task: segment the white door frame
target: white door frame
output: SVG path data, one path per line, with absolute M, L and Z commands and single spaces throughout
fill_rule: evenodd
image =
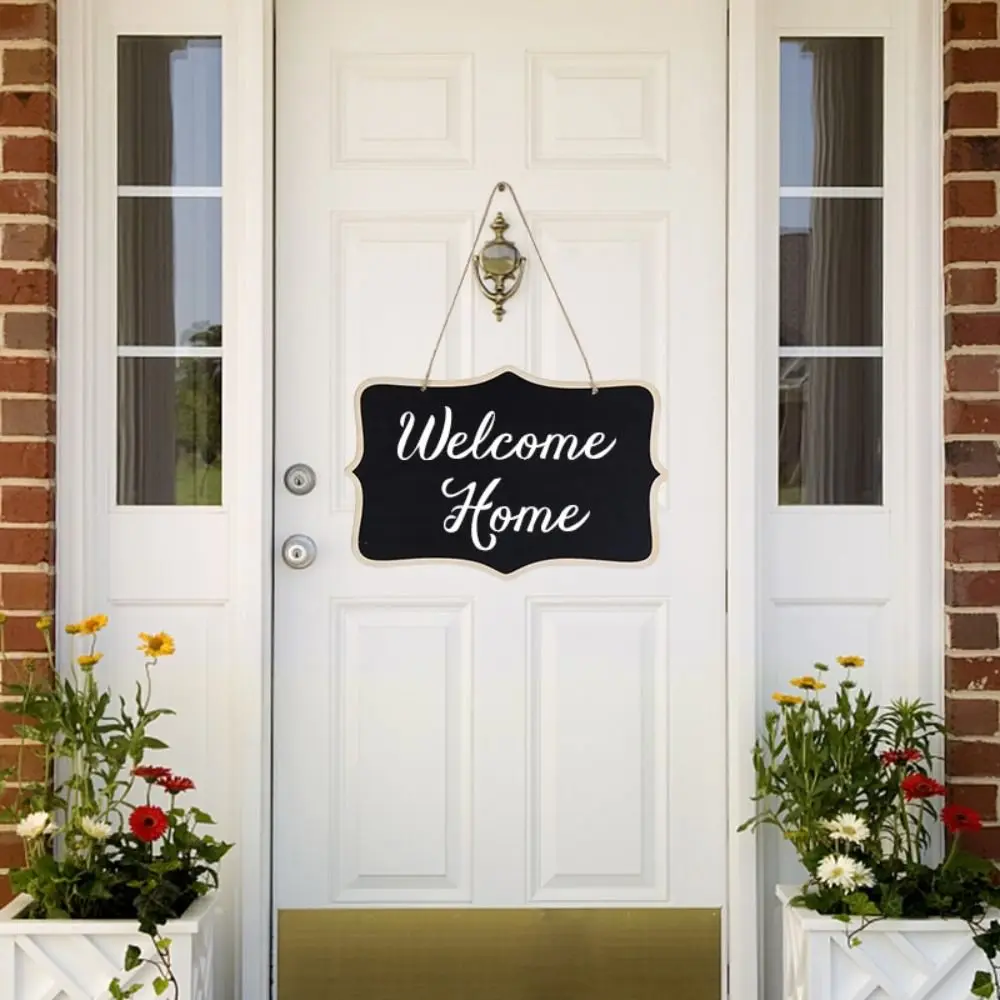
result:
M 198 32 L 213 17 L 224 37 L 226 154 L 237 165 L 224 182 L 234 239 L 225 272 L 230 288 L 225 326 L 239 333 L 226 378 L 236 387 L 225 419 L 227 456 L 239 502 L 231 505 L 231 593 L 227 614 L 230 658 L 243 666 L 228 689 L 233 698 L 229 775 L 236 792 L 234 819 L 239 850 L 227 878 L 238 881 L 239 952 L 233 972 L 245 1000 L 268 1000 L 272 938 L 270 906 L 271 643 L 273 348 L 273 41 L 275 0 L 177 0 L 169 6 L 169 24 L 177 26 L 190 11 Z M 731 836 L 728 861 L 728 957 L 731 997 L 748 1000 L 757 998 L 760 895 L 754 839 L 734 833 L 747 810 L 753 785 L 749 753 L 762 703 L 759 688 L 759 528 L 762 509 L 757 455 L 771 418 L 760 405 L 762 381 L 761 256 L 745 249 L 762 245 L 760 168 L 762 101 L 759 84 L 761 47 L 773 38 L 764 28 L 763 11 L 773 3 L 795 6 L 797 0 L 730 0 L 730 69 L 728 286 L 728 759 Z M 92 125 L 97 101 L 92 53 L 95 12 L 103 2 L 131 2 L 147 23 L 158 17 L 143 0 L 61 0 L 59 24 L 59 239 L 60 310 L 58 424 L 58 614 L 64 621 L 80 615 L 106 596 L 93 591 L 88 565 L 104 553 L 92 550 L 90 525 L 107 514 L 90 499 L 92 440 L 104 414 L 90 383 L 100 352 L 95 271 L 101 264 L 103 222 L 95 216 L 98 154 Z M 926 698 L 942 701 L 941 419 L 943 351 L 942 342 L 940 187 L 941 9 L 938 0 L 911 0 L 907 17 L 912 155 L 907 194 L 915 251 L 906 278 L 913 305 L 914 350 L 907 360 L 908 419 L 915 430 L 908 455 L 909 483 L 924 500 L 914 512 L 909 529 L 921 543 L 910 606 L 924 610 L 930 624 L 911 650 L 917 667 L 910 681 Z M 845 14 L 863 10 L 867 0 L 840 0 L 827 6 Z

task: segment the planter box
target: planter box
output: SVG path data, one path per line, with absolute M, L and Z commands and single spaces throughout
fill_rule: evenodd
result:
M 147 936 L 139 934 L 133 921 L 40 920 L 18 919 L 18 915 L 30 904 L 30 896 L 20 895 L 0 911 L 0 996 L 5 1000 L 106 1000 L 108 984 L 117 976 L 123 988 L 135 983 L 147 984 L 135 1000 L 155 1000 L 151 982 L 157 976 L 154 968 L 144 964 L 127 974 L 121 967 L 127 945 L 136 944 L 145 958 L 154 952 Z M 161 933 L 171 940 L 171 964 L 180 988 L 180 1000 L 210 1000 L 213 988 L 213 932 L 216 904 L 215 892 L 197 900 L 182 917 L 166 924 Z
M 909 1000 L 926 997 L 935 1000 L 969 1000 L 971 984 L 976 970 L 989 971 L 989 963 L 974 942 L 968 925 L 959 919 L 884 920 L 871 925 L 860 934 L 861 945 L 850 948 L 844 923 L 788 903 L 801 891 L 799 886 L 780 886 L 776 892 L 782 903 L 783 1000 Z

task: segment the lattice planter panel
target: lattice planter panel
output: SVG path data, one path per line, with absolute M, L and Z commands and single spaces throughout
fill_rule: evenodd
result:
M 134 983 L 146 984 L 137 998 L 155 998 L 151 984 L 157 973 L 146 963 L 131 972 L 122 971 L 122 962 L 127 945 L 135 943 L 145 958 L 153 953 L 152 943 L 129 921 L 38 920 L 18 919 L 31 900 L 22 894 L 0 911 L 0 996 L 5 1000 L 107 1000 L 109 984 L 116 976 L 124 988 Z M 216 900 L 214 892 L 196 901 L 182 917 L 165 925 L 162 935 L 171 939 L 171 964 L 179 985 L 181 1000 L 211 1000 L 213 989 L 213 934 Z
M 861 944 L 851 949 L 842 922 L 787 903 L 799 892 L 798 887 L 784 886 L 777 890 L 783 909 L 783 1000 L 968 1000 L 975 971 L 990 969 L 982 951 L 974 943 L 967 923 L 954 919 L 886 920 L 870 925 L 860 934 Z

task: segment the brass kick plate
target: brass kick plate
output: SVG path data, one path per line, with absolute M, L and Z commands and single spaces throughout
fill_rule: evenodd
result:
M 388 909 L 285 910 L 278 913 L 277 1000 L 583 1000 L 721 1000 L 721 911 L 709 909 L 640 908 L 636 909 Z

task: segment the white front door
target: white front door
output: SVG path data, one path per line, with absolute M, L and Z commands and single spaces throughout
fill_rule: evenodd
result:
M 514 0 L 491 8 L 458 0 L 279 0 L 277 7 L 277 395 L 276 542 L 298 532 L 314 538 L 319 556 L 307 570 L 277 564 L 274 698 L 275 890 L 278 909 L 365 904 L 723 906 L 728 823 L 725 805 L 725 518 L 726 0 Z M 456 564 L 365 565 L 352 554 L 355 489 L 347 470 L 356 449 L 353 392 L 368 377 L 421 377 L 490 189 L 499 179 L 513 183 L 598 379 L 647 380 L 662 394 L 658 449 L 668 477 L 655 498 L 660 540 L 658 557 L 648 566 L 540 565 L 508 578 Z M 511 364 L 550 379 L 582 380 L 583 367 L 509 198 L 499 198 L 511 238 L 528 257 L 527 277 L 500 324 L 479 292 L 466 286 L 435 369 L 435 379 L 465 378 Z M 295 496 L 281 483 L 285 468 L 301 461 L 316 470 L 317 486 L 308 495 Z

